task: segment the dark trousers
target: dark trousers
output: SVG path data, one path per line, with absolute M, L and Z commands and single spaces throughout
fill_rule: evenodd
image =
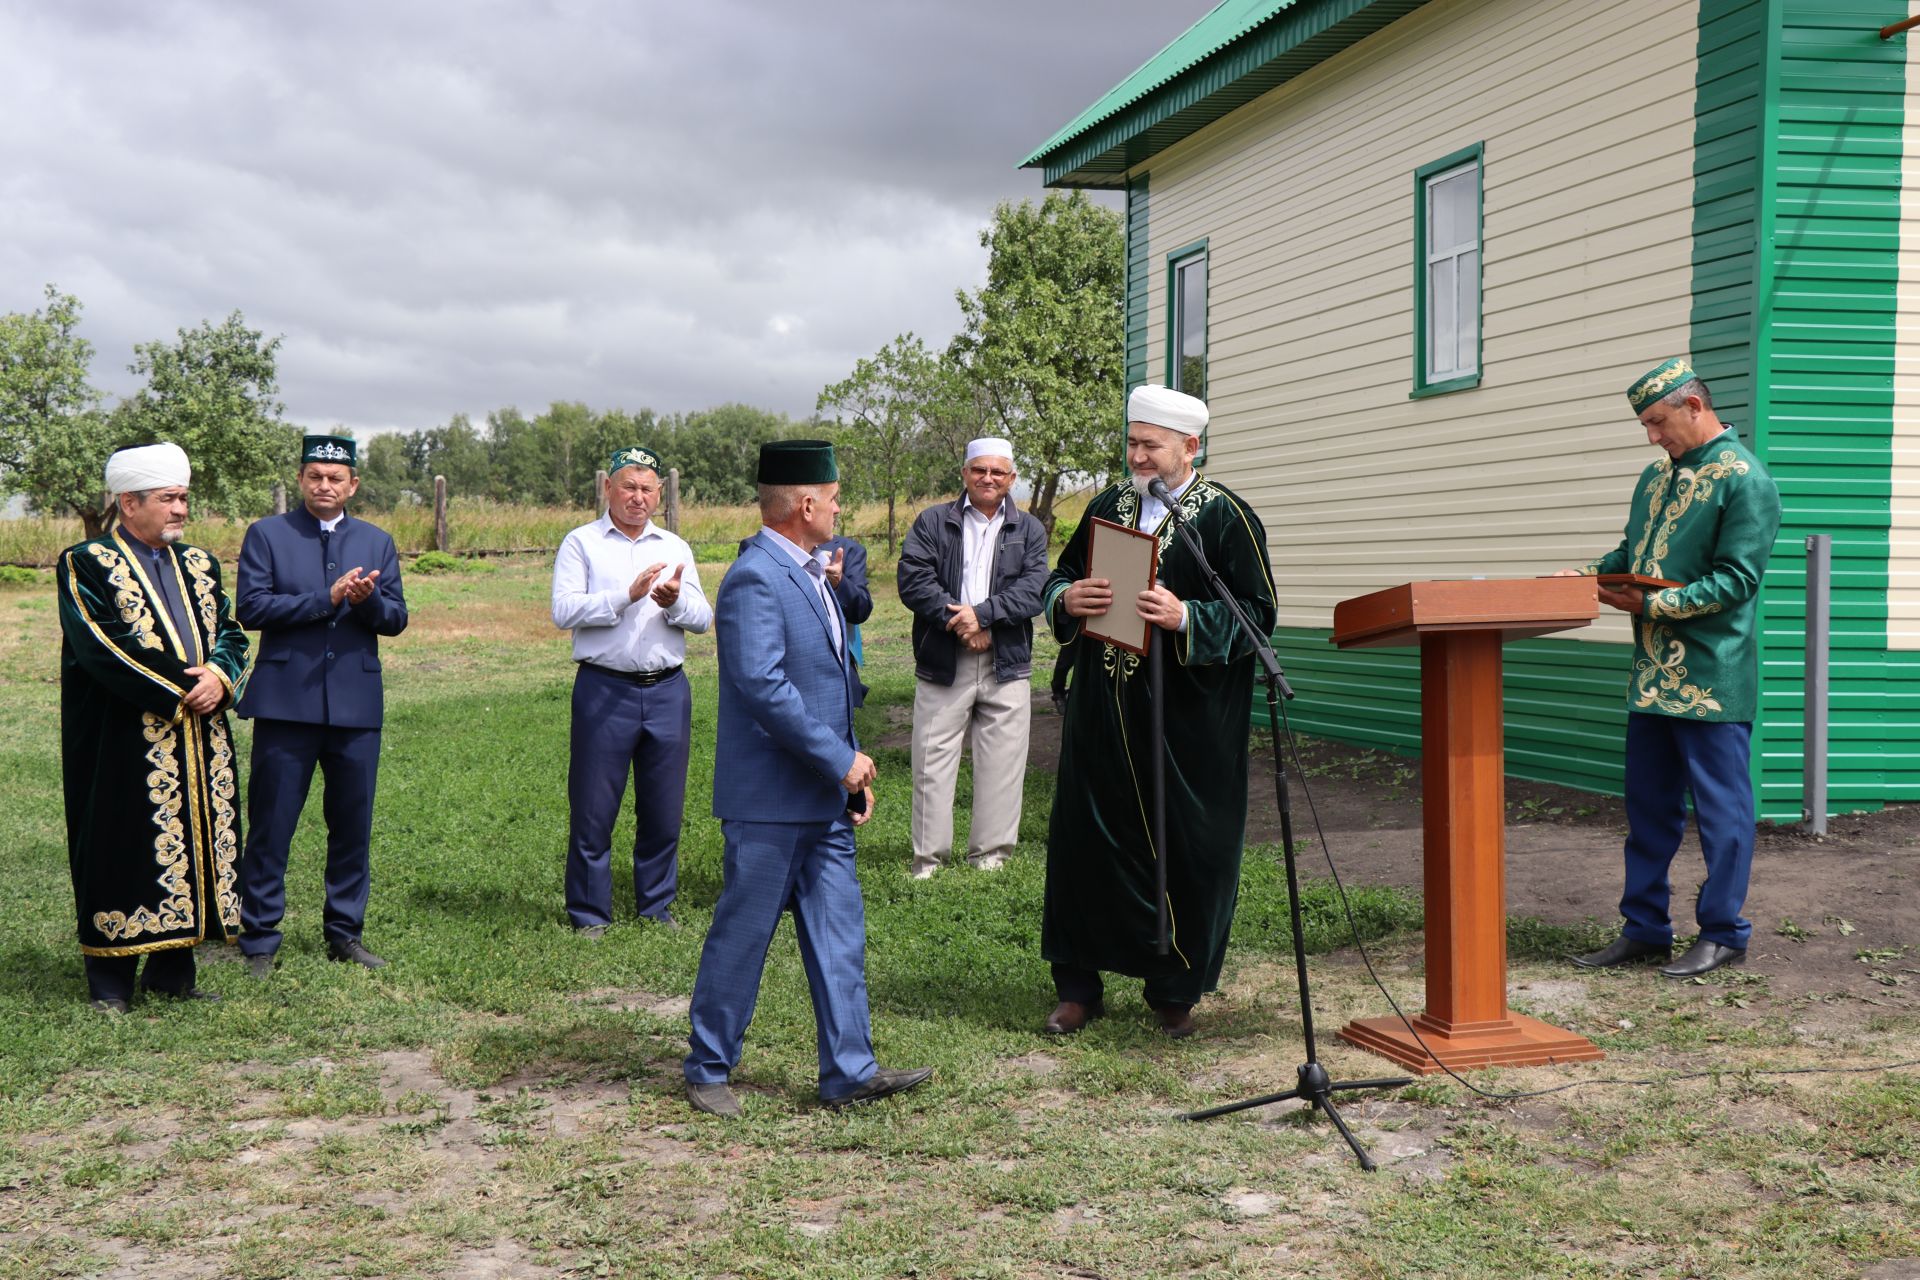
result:
M 573 692 L 568 783 L 570 815 L 565 885 L 567 915 L 575 928 L 610 924 L 612 917 L 611 838 L 631 769 L 634 779 L 635 837 L 632 855 L 637 913 L 655 918 L 666 914 L 677 889 L 677 858 L 690 746 L 691 689 L 683 670 L 653 685 L 639 685 L 584 662 L 578 668 Z
M 1749 883 L 1757 817 L 1749 770 L 1751 724 L 1692 721 L 1661 715 L 1630 713 L 1626 741 L 1626 805 L 1630 831 L 1625 846 L 1625 883 L 1620 909 L 1626 923 L 1622 933 L 1635 940 L 1662 946 L 1671 943 L 1669 868 L 1685 834 L 1687 797 L 1692 799 L 1707 871 L 1695 909 L 1700 938 L 1734 948 L 1747 948 L 1751 925 L 1741 914 Z
M 370 840 L 381 731 L 262 719 L 255 722 L 248 804 L 248 834 L 241 867 L 243 935 L 239 946 L 246 955 L 272 955 L 280 945 L 290 842 L 308 794 L 316 764 L 324 780 L 323 812 L 328 832 L 323 933 L 328 941 L 345 941 L 361 937 L 370 885 Z
M 90 999 L 131 1001 L 134 994 L 140 955 L 118 956 L 82 955 Z M 183 946 L 146 953 L 145 973 L 139 984 L 140 988 L 178 996 L 193 990 L 196 973 L 193 947 Z
M 1098 971 L 1056 962 L 1051 967 L 1058 1000 L 1086 1005 L 1096 1004 L 1103 1000 L 1104 986 L 1102 976 Z M 1194 979 L 1185 975 L 1144 979 L 1144 997 L 1150 1006 L 1156 1008 L 1191 1008 L 1198 1001 L 1199 993 L 1193 990 Z

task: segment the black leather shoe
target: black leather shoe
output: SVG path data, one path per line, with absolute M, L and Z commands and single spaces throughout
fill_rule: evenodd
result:
M 110 1015 L 123 1015 L 130 1012 L 130 1006 L 128 1001 L 116 998 L 93 999 L 89 1003 L 89 1008 L 100 1013 Z
M 916 1087 L 932 1077 L 933 1068 L 907 1069 L 878 1068 L 876 1072 L 850 1094 L 837 1098 L 822 1098 L 828 1108 L 839 1109 L 875 1101 Z
M 1747 955 L 1746 949 L 1731 947 L 1703 939 L 1695 942 L 1679 960 L 1660 969 L 1664 977 L 1682 979 L 1700 976 L 1719 968 L 1743 965 Z
M 664 911 L 655 915 L 644 915 L 640 917 L 642 923 L 654 925 L 675 932 L 680 931 L 683 927 L 670 911 Z
M 1568 958 L 1576 965 L 1585 968 L 1608 968 L 1654 960 L 1665 961 L 1671 958 L 1671 945 L 1647 943 L 1622 935 L 1600 951 Z
M 1172 1039 L 1185 1039 L 1195 1034 L 1196 1028 L 1191 1016 L 1191 1006 L 1173 1005 L 1150 1005 L 1154 1013 L 1161 1033 Z
M 691 1106 L 697 1111 L 707 1114 L 724 1117 L 737 1117 L 743 1113 L 737 1099 L 726 1082 L 699 1083 L 687 1082 L 686 1095 Z
M 141 993 L 150 998 L 156 997 L 168 1000 L 218 1002 L 223 998 L 219 993 L 205 990 L 196 986 L 184 991 L 171 991 L 157 988 L 143 987 Z
M 1105 1012 L 1103 1002 L 1099 1001 L 1088 1004 L 1062 1000 L 1046 1020 L 1043 1028 L 1044 1034 L 1062 1036 L 1078 1033 L 1091 1020 L 1103 1016 Z
M 355 963 L 371 970 L 386 967 L 388 962 L 366 949 L 359 938 L 343 940 L 329 940 L 327 945 L 329 958 L 334 961 Z
M 245 964 L 250 977 L 260 981 L 266 981 L 272 976 L 275 958 L 272 953 L 245 956 Z

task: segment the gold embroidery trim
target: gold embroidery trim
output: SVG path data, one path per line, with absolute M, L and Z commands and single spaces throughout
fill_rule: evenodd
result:
M 230 934 L 240 927 L 240 900 L 237 890 L 237 860 L 240 852 L 236 824 L 235 801 L 237 790 L 230 736 L 223 716 L 216 715 L 205 720 L 210 748 L 209 775 L 209 792 L 214 816 L 211 841 L 215 873 L 216 900 L 220 919 Z
M 1684 620 L 1720 612 L 1723 606 L 1717 602 L 1688 604 L 1683 601 L 1679 589 L 1670 588 L 1651 593 L 1648 597 L 1648 616 L 1677 620 Z
M 1669 553 L 1669 542 L 1681 519 L 1697 500 L 1703 503 L 1714 493 L 1715 482 L 1733 474 L 1746 475 L 1751 467 L 1732 450 L 1724 450 L 1716 461 L 1694 469 L 1681 468 L 1678 472 L 1678 483 L 1662 515 L 1662 519 L 1645 572 L 1648 576 L 1663 577 L 1661 563 Z
M 125 552 L 133 574 L 138 578 L 146 597 L 157 603 L 163 602 L 165 598 L 148 576 L 138 557 L 124 538 L 120 529 L 116 528 L 111 535 Z M 155 611 L 159 625 L 173 645 L 174 651 L 182 660 L 190 665 L 196 661 L 193 651 L 188 648 L 185 638 L 176 633 L 169 608 L 161 604 Z M 182 590 L 181 599 L 185 603 L 184 583 L 179 583 L 177 560 L 169 554 L 169 563 Z
M 69 550 L 66 557 L 66 582 L 71 604 L 75 612 L 84 622 L 100 646 L 131 669 L 160 686 L 176 697 L 184 696 L 184 690 L 173 681 L 136 661 L 126 650 L 106 635 L 81 598 L 74 552 Z M 115 553 L 109 549 L 90 545 L 89 550 L 104 566 Z M 152 647 L 160 647 L 156 637 Z
M 113 603 L 122 623 L 130 628 L 136 642 L 142 649 L 162 650 L 164 643 L 156 631 L 154 617 L 148 607 L 147 598 L 136 585 L 133 576 L 138 570 L 130 565 L 129 559 L 111 548 L 96 543 L 88 545 L 87 550 L 107 572 L 108 583 L 113 589 Z
M 174 933 L 194 928 L 195 916 L 190 881 L 191 861 L 186 842 L 187 832 L 182 820 L 181 768 L 177 755 L 179 744 L 173 724 L 150 712 L 142 712 L 143 736 L 150 746 L 145 758 L 153 767 L 147 776 L 148 800 L 156 806 L 151 819 L 158 830 L 153 846 L 160 873 L 157 882 L 165 895 L 154 912 L 142 905 L 130 913 L 97 911 L 92 918 L 93 927 L 110 940 L 134 939 L 144 934 Z
M 1667 627 L 1643 621 L 1638 627 L 1643 655 L 1636 659 L 1634 681 L 1636 692 L 1633 703 L 1636 708 L 1651 709 L 1678 716 L 1694 715 L 1702 718 L 1725 708 L 1713 696 L 1711 687 L 1703 688 L 1686 680 L 1688 670 L 1685 665 L 1686 647 Z

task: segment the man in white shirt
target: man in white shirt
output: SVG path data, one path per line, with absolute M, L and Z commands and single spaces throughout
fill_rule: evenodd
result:
M 689 544 L 650 520 L 660 501 L 663 466 L 655 452 L 636 445 L 613 453 L 603 496 L 607 514 L 567 535 L 555 559 L 551 613 L 556 627 L 572 630 L 577 674 L 573 693 L 568 789 L 570 816 L 565 899 L 570 922 L 584 937 L 599 938 L 612 919 L 611 834 L 625 791 L 629 766 L 634 774 L 636 825 L 633 859 L 636 909 L 639 917 L 678 927 L 669 909 L 677 887 L 677 856 L 690 744 L 691 696 L 683 666 L 686 632 L 705 633 L 713 618 Z
M 914 614 L 913 641 L 917 679 L 913 721 L 912 875 L 929 879 L 953 853 L 953 802 L 962 744 L 971 735 L 974 766 L 973 804 L 966 859 L 977 868 L 990 871 L 1002 865 L 1017 843 L 1030 734 L 1032 618 L 1041 610 L 1041 591 L 1047 576 L 1047 535 L 1042 523 L 1019 510 L 1009 495 L 1016 477 L 1010 441 L 992 436 L 970 442 L 962 468 L 963 495 L 919 514 L 904 541 L 897 571 L 899 599 Z

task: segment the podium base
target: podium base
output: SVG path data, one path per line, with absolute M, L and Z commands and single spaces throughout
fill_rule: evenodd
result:
M 1413 1020 L 1421 1038 L 1417 1042 L 1399 1018 L 1356 1019 L 1338 1032 L 1339 1038 L 1364 1050 L 1383 1056 L 1407 1069 L 1423 1075 L 1437 1074 L 1447 1067 L 1456 1071 L 1494 1066 L 1535 1066 L 1599 1060 L 1606 1055 L 1583 1036 L 1526 1016 L 1511 1013 L 1498 1023 L 1482 1024 L 1466 1034 L 1452 1034 L 1423 1014 Z

